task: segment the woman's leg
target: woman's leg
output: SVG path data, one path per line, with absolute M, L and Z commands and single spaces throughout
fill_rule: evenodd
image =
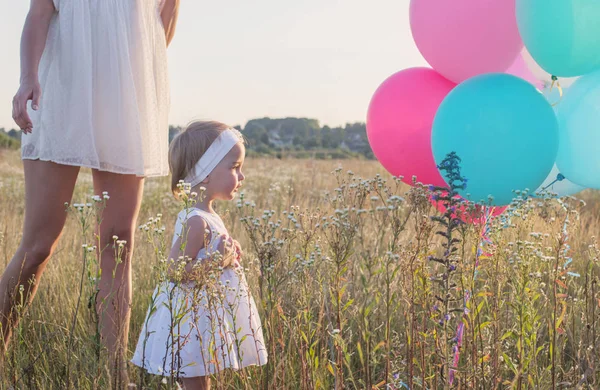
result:
M 31 302 L 37 289 L 41 276 L 61 234 L 67 215 L 64 204 L 71 201 L 73 191 L 80 167 L 63 165 L 39 160 L 23 160 L 25 179 L 25 213 L 23 231 L 21 243 L 11 261 L 4 271 L 0 280 L 0 319 L 2 348 L 0 351 L 5 352 L 13 330 L 18 320 L 18 314 L 15 309 L 17 302 L 15 295 L 22 284 L 27 303 Z M 0 362 L 4 356 L 2 352 L 0 356 Z
M 100 194 L 104 191 L 108 192 L 109 198 L 102 213 L 100 225 L 98 229 L 100 236 L 99 250 L 101 250 L 100 266 L 102 271 L 97 300 L 97 307 L 100 323 L 100 333 L 109 354 L 109 361 L 114 364 L 113 369 L 117 372 L 113 382 L 119 388 L 126 386 L 128 380 L 126 359 L 131 303 L 131 262 L 137 218 L 142 198 L 144 179 L 133 175 L 124 175 L 94 170 L 93 174 L 95 194 Z M 120 250 L 114 247 L 113 236 L 118 236 L 118 240 L 125 240 L 127 244 Z
M 211 381 L 209 376 L 204 376 L 202 377 L 198 377 L 182 378 L 183 390 L 209 390 L 211 386 Z

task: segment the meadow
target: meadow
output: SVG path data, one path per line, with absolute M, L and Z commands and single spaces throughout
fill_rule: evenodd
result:
M 431 189 L 421 186 L 409 187 L 389 175 L 376 161 L 246 159 L 246 182 L 238 199 L 217 206 L 232 236 L 238 239 L 245 251 L 242 264 L 260 312 L 270 360 L 266 366 L 226 372 L 213 378 L 214 389 L 595 389 L 600 387 L 600 320 L 599 265 L 600 249 L 595 238 L 600 229 L 600 203 L 598 193 L 589 189 L 575 198 L 557 199 L 520 196 L 502 217 L 478 224 L 460 223 L 448 213 L 441 213 L 430 204 Z M 94 293 L 96 255 L 82 246 L 94 246 L 93 225 L 100 202 L 93 201 L 91 172 L 85 168 L 80 174 L 73 200 L 65 231 L 48 267 L 33 305 L 22 308 L 22 319 L 7 356 L 7 367 L 0 380 L 0 389 L 110 389 L 109 366 L 97 344 L 96 315 L 88 304 Z M 129 348 L 134 348 L 154 289 L 161 278 L 161 261 L 173 234 L 174 218 L 183 206 L 170 194 L 168 178 L 148 179 L 139 220 L 133 264 L 134 295 Z M 22 170 L 18 151 L 0 151 L 0 269 L 5 267 L 19 244 L 24 211 Z M 140 389 L 177 389 L 176 378 L 153 377 L 130 365 L 130 381 Z

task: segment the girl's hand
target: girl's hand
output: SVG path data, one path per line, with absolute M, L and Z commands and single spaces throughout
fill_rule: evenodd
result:
M 41 95 L 41 88 L 38 79 L 36 78 L 22 81 L 19 89 L 13 99 L 13 105 L 12 116 L 16 123 L 23 132 L 24 134 L 31 133 L 33 127 L 32 122 L 27 112 L 27 102 L 32 99 L 32 109 L 36 111 L 39 107 Z
M 235 264 L 236 268 L 240 266 L 241 260 L 241 258 L 243 254 L 240 243 L 236 240 L 233 240 L 233 244 L 235 251 L 236 257 Z
M 230 266 L 234 265 L 237 260 L 236 248 L 234 244 L 235 240 L 234 240 L 229 236 L 222 234 L 219 238 L 219 243 L 216 249 L 219 251 L 223 258 L 221 266 L 224 268 L 230 267 Z

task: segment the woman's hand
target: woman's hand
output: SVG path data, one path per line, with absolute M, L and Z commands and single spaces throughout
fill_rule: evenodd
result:
M 166 41 L 168 46 L 171 42 L 174 36 L 178 17 L 180 0 L 164 0 L 164 2 L 161 11 L 160 16 L 165 32 Z
M 32 122 L 27 112 L 27 102 L 32 99 L 32 107 L 35 111 L 39 108 L 41 95 L 41 90 L 38 78 L 38 68 L 40 59 L 44 50 L 47 38 L 50 22 L 55 12 L 54 4 L 52 0 L 31 0 L 30 4 L 30 8 L 25 21 L 21 38 L 21 48 L 20 52 L 21 58 L 21 80 L 19 89 L 13 99 L 13 107 L 12 116 L 18 126 L 23 130 L 24 134 L 31 133 L 33 128 Z
M 26 134 L 32 132 L 33 124 L 27 112 L 27 104 L 30 99 L 32 102 L 32 109 L 36 111 L 39 107 L 41 95 L 41 88 L 38 80 L 36 79 L 28 79 L 22 80 L 21 84 L 16 94 L 13 99 L 13 103 L 12 116 L 19 128 Z

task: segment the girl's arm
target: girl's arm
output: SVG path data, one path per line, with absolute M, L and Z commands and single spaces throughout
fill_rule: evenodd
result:
M 161 11 L 161 18 L 165 31 L 167 46 L 168 46 L 174 37 L 175 29 L 178 17 L 179 6 L 180 0 L 166 0 Z
M 204 219 L 198 216 L 194 216 L 189 218 L 183 228 L 182 236 L 178 238 L 172 247 L 168 257 L 169 261 L 169 274 L 175 276 L 178 271 L 184 272 L 184 278 L 191 273 L 193 267 L 196 262 L 196 257 L 201 249 L 205 247 L 205 242 L 210 242 L 210 236 L 207 237 L 205 232 L 207 225 Z M 180 259 L 182 255 L 186 262 L 182 270 L 181 270 Z M 185 244 L 184 248 L 182 250 L 182 244 Z
M 21 47 L 20 51 L 21 59 L 21 64 L 20 87 L 13 99 L 13 110 L 12 114 L 13 118 L 19 127 L 26 133 L 32 132 L 32 123 L 27 111 L 27 104 L 28 100 L 32 100 L 32 108 L 36 111 L 39 107 L 39 103 L 41 94 L 41 90 L 38 79 L 38 68 L 41 57 L 45 47 L 49 27 L 51 19 L 55 11 L 54 5 L 52 0 L 31 0 L 30 4 L 30 8 L 25 21 L 21 39 Z
M 198 216 L 194 216 L 189 218 L 183 228 L 187 233 L 177 239 L 170 252 L 169 257 L 169 273 L 174 279 L 180 279 L 187 280 L 193 273 L 197 263 L 204 259 L 197 259 L 196 257 L 201 249 L 205 247 L 206 243 L 210 242 L 211 238 L 210 234 L 205 233 L 208 226 L 203 218 Z M 233 265 L 236 259 L 236 249 L 234 245 L 234 240 L 222 234 L 217 250 L 221 253 L 222 257 L 221 266 L 225 268 Z M 180 260 L 181 256 L 186 261 L 182 270 Z M 179 278 L 176 277 L 178 271 L 182 271 L 184 275 L 180 275 Z M 182 250 L 182 243 L 186 244 Z

